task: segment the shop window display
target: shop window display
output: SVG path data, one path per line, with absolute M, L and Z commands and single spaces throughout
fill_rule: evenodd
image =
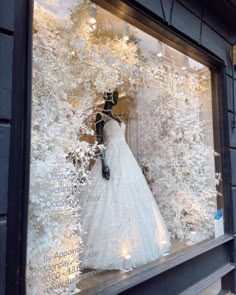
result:
M 28 230 L 27 277 L 28 294 L 70 294 L 89 288 L 114 276 L 152 262 L 175 251 L 215 236 L 215 227 L 218 235 L 222 234 L 222 211 L 217 211 L 217 199 L 222 197 L 216 189 L 220 182 L 220 172 L 215 170 L 215 157 L 221 156 L 214 151 L 211 82 L 211 73 L 208 68 L 88 1 L 50 1 L 36 0 L 34 6 L 32 139 L 30 197 Z

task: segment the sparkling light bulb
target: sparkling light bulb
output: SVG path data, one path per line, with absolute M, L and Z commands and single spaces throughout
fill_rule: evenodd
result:
M 162 57 L 163 55 L 163 45 L 158 39 L 157 41 L 157 54 L 155 54 L 159 57 Z
M 184 56 L 183 59 L 183 63 L 181 69 L 184 70 L 185 70 L 190 67 L 189 64 L 189 60 L 187 56 Z
M 124 41 L 128 41 L 129 39 L 129 24 L 125 22 L 124 24 L 123 39 Z
M 96 19 L 94 17 L 90 17 L 89 19 L 89 23 L 93 25 L 94 24 L 96 24 Z

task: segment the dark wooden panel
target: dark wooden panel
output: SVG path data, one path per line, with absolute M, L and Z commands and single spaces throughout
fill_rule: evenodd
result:
M 236 228 L 236 213 L 235 215 L 236 209 L 236 188 L 233 188 L 232 191 L 232 206 L 231 210 L 234 212 L 233 217 L 233 226 L 235 230 Z M 231 261 L 235 262 L 235 260 L 236 256 L 235 258 L 236 252 L 233 257 L 233 260 Z
M 6 214 L 7 210 L 7 200 L 8 182 L 8 178 L 9 158 L 9 152 L 10 132 L 10 126 L 0 125 L 0 214 Z
M 235 19 L 236 9 L 235 0 L 223 0 L 225 1 L 219 0 L 204 0 L 205 7 L 206 7 L 211 11 L 215 18 L 219 23 L 220 24 L 224 24 L 229 28 L 227 29 L 235 32 Z
M 236 112 L 236 81 L 235 79 L 233 84 L 234 88 L 234 99 L 233 97 L 235 105 L 234 107 L 235 109 L 234 111 Z M 235 74 L 234 72 L 234 76 L 236 79 L 236 72 L 234 69 Z M 236 67 L 235 68 L 236 70 Z
M 228 110 L 234 111 L 233 110 L 233 79 L 231 77 L 227 76 L 226 75 L 226 80 L 227 94 L 227 98 Z
M 195 282 L 202 280 L 216 270 L 221 269 L 223 265 L 228 265 L 228 255 L 226 247 L 223 246 L 213 250 L 201 256 L 191 260 L 191 264 L 189 261 L 183 264 L 179 265 L 175 268 L 157 277 L 142 283 L 134 287 L 129 290 L 119 293 L 124 295 L 129 294 L 142 295 L 140 294 L 153 295 L 159 294 L 162 295 L 175 295 L 179 294 L 195 284 Z M 191 294 L 198 294 L 196 292 Z
M 222 277 L 222 290 L 225 290 L 233 292 L 229 294 L 236 294 L 236 268 L 235 270 L 231 272 L 227 275 Z M 230 259 L 230 261 L 235 267 L 236 263 L 236 250 L 235 252 L 236 246 L 236 235 L 233 235 L 234 239 L 234 247 L 229 249 Z M 235 196 L 236 197 L 235 193 L 233 191 L 234 198 Z M 234 204 L 235 202 L 235 198 L 234 199 Z
M 14 30 L 14 8 L 15 0 L 0 0 L 0 28 L 3 28 L 12 31 Z
M 203 17 L 203 21 L 207 24 L 215 31 L 219 34 L 225 39 L 232 44 L 235 40 L 235 35 L 231 29 L 228 26 L 221 22 L 219 22 L 219 18 L 217 18 L 215 14 L 212 10 L 213 9 L 205 8 L 204 10 Z
M 0 295 L 5 295 L 5 267 L 6 261 L 5 263 L 6 251 L 6 221 L 2 220 L 1 222 L 0 220 Z
M 173 9 L 174 0 L 162 0 L 162 5 L 164 13 L 164 18 L 168 23 L 168 25 L 171 21 L 172 7 Z
M 236 124 L 236 113 L 234 116 L 234 114 L 229 112 L 228 114 L 228 118 L 229 122 L 228 120 L 229 130 L 229 137 L 230 147 L 236 148 L 236 128 L 232 128 L 233 123 L 233 119 L 234 119 Z
M 211 274 L 205 278 L 201 280 L 192 286 L 188 289 L 183 292 L 182 292 L 178 295 L 190 295 L 197 294 L 213 284 L 217 280 L 221 279 L 221 277 L 225 275 L 230 273 L 235 272 L 235 266 L 229 263 L 221 268 L 215 272 Z
M 212 52 L 224 61 L 226 65 L 226 71 L 231 77 L 232 75 L 232 62 L 230 56 L 231 44 L 226 41 L 219 35 L 206 24 L 204 22 L 202 25 L 201 43 L 204 47 Z
M 140 4 L 148 10 L 149 10 L 153 13 L 162 18 L 164 18 L 163 12 L 161 4 L 161 0 L 154 0 L 156 1 L 150 0 L 137 0 L 136 2 Z
M 1 34 L 0 35 L 0 118 L 9 119 L 11 115 L 11 97 L 12 77 L 12 62 L 13 42 L 13 38 L 14 37 Z
M 10 144 L 9 173 L 8 196 L 7 219 L 7 235 L 6 258 L 7 262 L 6 267 L 6 295 L 13 295 L 25 294 L 26 251 L 27 247 L 26 230 L 27 232 L 27 218 L 29 187 L 29 174 L 30 152 L 30 138 L 31 130 L 30 126 L 31 120 L 31 91 L 32 47 L 32 40 L 33 0 L 17 0 L 15 3 L 15 17 L 13 61 L 12 68 L 12 108 Z
M 229 264 L 230 258 L 229 252 L 233 249 L 234 241 L 233 237 L 225 235 L 219 238 L 202 242 L 195 245 L 172 254 L 157 261 L 141 267 L 127 273 L 121 273 L 117 277 L 82 292 L 81 295 L 92 294 L 102 295 L 123 294 L 147 294 L 170 295 L 178 294 L 208 276 L 219 270 L 223 267 Z
M 191 2 L 191 6 L 189 0 L 179 0 L 176 2 L 178 2 L 182 4 L 188 9 L 196 15 L 196 16 L 201 17 L 202 5 L 202 0 L 192 1 Z
M 185 34 L 192 39 L 198 42 L 200 41 L 200 34 L 201 20 L 192 13 L 177 2 L 174 3 L 174 4 L 172 16 L 172 20 L 171 24 L 179 30 Z
M 230 294 L 228 295 L 232 294 L 236 294 L 236 284 L 235 286 L 236 278 L 236 272 L 235 270 L 231 272 L 227 275 L 223 277 L 222 278 L 221 282 L 222 288 L 222 290 L 225 290 L 228 291 L 222 294 Z M 232 293 L 228 292 L 231 291 Z M 219 295 L 221 295 L 220 293 Z
M 232 185 L 234 185 L 235 187 L 236 183 L 236 150 L 230 149 L 231 166 L 231 175 L 232 175 L 231 177 Z

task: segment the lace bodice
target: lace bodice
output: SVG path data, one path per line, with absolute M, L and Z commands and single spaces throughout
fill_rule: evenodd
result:
M 120 141 L 125 141 L 125 134 L 126 126 L 124 122 L 119 123 L 119 122 L 112 118 L 104 114 L 102 114 L 103 120 L 105 122 L 104 129 L 104 133 L 105 139 L 107 142 Z

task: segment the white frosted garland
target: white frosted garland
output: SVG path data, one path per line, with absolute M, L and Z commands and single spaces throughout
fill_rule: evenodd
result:
M 216 208 L 216 197 L 218 194 L 216 187 L 220 180 L 220 174 L 216 172 L 215 179 L 212 164 L 215 154 L 213 148 L 204 144 L 204 131 L 203 133 L 204 122 L 199 122 L 198 98 L 193 96 L 197 93 L 186 95 L 182 93 L 177 97 L 172 94 L 167 96 L 162 92 L 157 93 L 155 89 L 145 89 L 138 94 L 139 107 L 142 111 L 139 126 L 139 142 L 140 146 L 139 155 L 139 160 L 144 169 L 145 174 L 149 181 L 152 190 L 169 229 L 174 237 L 183 240 L 188 241 L 191 235 L 191 231 L 196 231 L 198 241 L 211 237 L 214 233 L 214 212 Z M 153 109 L 153 101 L 159 101 L 159 105 Z M 142 97 L 147 97 L 151 98 L 144 101 Z

